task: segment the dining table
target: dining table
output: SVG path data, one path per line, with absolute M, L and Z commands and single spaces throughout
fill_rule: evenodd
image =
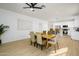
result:
M 45 38 L 46 38 L 46 48 L 48 48 L 49 44 L 48 46 L 48 41 L 56 37 L 56 35 L 54 34 L 42 34 L 42 37 Z

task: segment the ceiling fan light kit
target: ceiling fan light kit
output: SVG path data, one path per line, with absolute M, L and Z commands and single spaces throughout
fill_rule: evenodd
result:
M 31 11 L 35 11 L 34 8 L 30 8 Z

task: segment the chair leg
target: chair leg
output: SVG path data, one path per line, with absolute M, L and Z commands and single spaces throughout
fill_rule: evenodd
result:
M 59 50 L 59 45 L 57 41 L 57 47 Z
M 35 48 L 37 46 L 37 42 L 35 42 Z
M 35 41 L 34 46 L 37 47 L 37 43 Z
M 32 46 L 32 41 L 30 43 Z
M 36 43 L 34 41 L 34 47 Z
M 38 49 L 38 44 L 36 46 Z
M 43 45 L 41 45 L 41 50 L 43 50 Z
M 56 45 L 54 45 L 55 52 L 56 54 Z
M 46 48 L 46 44 L 45 46 L 44 44 L 43 49 Z

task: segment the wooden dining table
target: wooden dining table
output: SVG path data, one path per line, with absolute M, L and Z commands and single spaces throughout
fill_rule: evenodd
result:
M 46 48 L 48 48 L 48 41 L 56 37 L 56 35 L 54 34 L 42 34 L 42 37 L 45 38 L 46 38 L 46 43 L 47 41 L 46 45 Z

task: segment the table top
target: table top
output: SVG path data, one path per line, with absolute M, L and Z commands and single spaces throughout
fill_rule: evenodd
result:
M 41 36 L 48 39 L 54 38 L 56 35 L 54 34 L 49 34 L 51 35 L 45 34 Z
M 56 35 L 54 34 L 43 34 L 39 32 L 39 35 L 40 33 L 42 37 L 48 39 L 50 39 L 56 37 Z M 36 36 L 36 33 L 35 34 Z

